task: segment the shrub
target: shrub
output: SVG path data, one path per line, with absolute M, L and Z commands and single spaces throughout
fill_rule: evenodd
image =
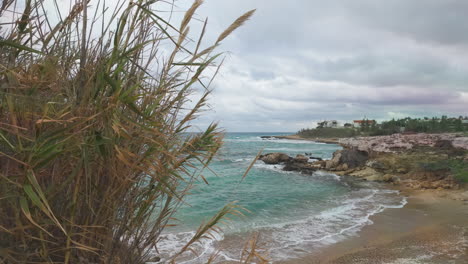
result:
M 421 163 L 420 166 L 422 168 L 429 171 L 439 171 L 443 170 L 448 171 L 453 175 L 454 179 L 460 182 L 468 183 L 468 165 L 465 160 L 453 159 L 449 159 L 447 160 L 442 160 L 425 163 Z
M 159 0 L 137 0 L 126 3 L 120 2 L 114 10 L 107 10 L 103 2 L 95 1 L 93 9 L 88 7 L 89 1 L 80 1 L 65 15 L 58 2 L 51 2 L 63 13 L 56 17 L 45 13 L 44 2 L 36 0 L 20 1 L 3 1 L 0 13 L 3 22 L 8 16 L 12 20 L 1 32 L 0 51 L 0 258 L 9 263 L 53 262 L 68 263 L 143 263 L 149 260 L 151 249 L 156 247 L 161 233 L 183 200 L 192 183 L 201 177 L 192 168 L 196 166 L 206 166 L 220 147 L 222 137 L 215 123 L 199 134 L 187 134 L 191 122 L 205 106 L 209 90 L 210 79 L 206 79 L 205 69 L 215 66 L 219 54 L 213 53 L 218 45 L 234 30 L 245 22 L 252 15 L 251 11 L 242 16 L 220 35 L 216 42 L 203 49 L 201 45 L 206 25 L 204 24 L 201 35 L 193 41 L 189 37 L 189 29 L 194 13 L 203 1 L 197 0 L 185 14 L 180 26 L 176 27 L 157 13 L 155 6 L 172 5 Z M 181 250 L 190 250 L 190 246 L 213 229 L 226 214 L 235 213 L 235 206 L 227 205 L 210 221 L 202 225 L 190 242 Z M 175 259 L 181 252 L 174 252 Z
M 330 138 L 336 137 L 338 138 L 353 137 L 357 135 L 359 134 L 357 133 L 355 129 L 351 128 L 318 128 L 314 129 L 304 129 L 298 132 L 297 134 L 304 137 L 315 138 L 315 137 Z

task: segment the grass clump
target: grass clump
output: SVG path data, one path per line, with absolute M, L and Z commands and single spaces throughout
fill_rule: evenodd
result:
M 254 11 L 247 12 L 221 34 L 215 43 L 203 48 L 202 41 L 206 26 L 206 21 L 198 38 L 189 38 L 189 29 L 195 12 L 203 1 L 197 0 L 185 14 L 179 27 L 156 11 L 166 6 L 172 11 L 173 3 L 155 0 L 120 1 L 114 9 L 108 9 L 102 1 L 79 1 L 65 14 L 60 2 L 31 0 L 25 1 L 3 0 L 0 12 L 2 22 L 0 51 L 0 262 L 14 263 L 144 263 L 150 259 L 152 249 L 156 249 L 162 232 L 181 203 L 193 183 L 201 178 L 199 167 L 207 166 L 221 145 L 222 136 L 214 123 L 200 134 L 186 134 L 191 122 L 205 106 L 210 90 L 206 70 L 215 66 L 219 54 L 213 53 L 220 42 L 250 17 Z M 217 231 L 216 225 L 225 215 L 237 213 L 235 205 L 227 205 L 210 221 L 204 225 L 181 251 L 190 251 L 191 245 L 209 233 Z M 51 6 L 55 7 L 57 16 L 51 15 Z M 172 262 L 182 252 L 174 252 Z

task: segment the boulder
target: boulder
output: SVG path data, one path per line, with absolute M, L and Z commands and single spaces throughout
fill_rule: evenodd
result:
M 322 161 L 324 160 L 320 161 L 316 161 L 312 162 L 312 164 L 314 167 L 321 168 L 325 168 L 326 166 L 326 161 Z
M 391 174 L 386 174 L 382 177 L 382 181 L 387 182 L 397 182 L 398 180 L 399 179 L 395 176 Z
M 293 157 L 293 162 L 297 162 L 302 163 L 308 162 L 309 158 L 303 155 L 299 154 L 294 158 Z
M 341 164 L 336 167 L 336 170 L 339 171 L 346 171 L 350 168 L 349 167 L 346 163 L 342 164 Z
M 362 151 L 355 149 L 343 149 L 345 150 L 341 150 L 341 154 L 340 163 L 347 163 L 349 168 L 354 168 L 364 166 L 369 157 L 368 153 L 364 151 Z
M 334 153 L 332 159 L 328 161 L 327 160 L 326 169 L 330 169 L 335 168 L 336 170 L 338 166 L 343 164 L 347 164 L 347 166 L 346 170 L 349 169 L 364 166 L 369 157 L 367 152 L 354 149 L 342 149 L 344 150 L 339 150 Z
M 326 169 L 330 169 L 335 168 L 340 164 L 341 156 L 341 150 L 338 151 L 337 151 L 333 154 L 333 158 L 330 160 L 326 161 Z
M 280 153 L 267 153 L 269 154 L 261 155 L 259 158 L 260 161 L 261 159 L 264 163 L 269 164 L 277 164 L 286 162 L 290 160 L 292 158 L 287 155 L 288 154 Z
M 299 161 L 299 162 L 294 159 L 292 159 L 285 163 L 285 165 L 283 169 L 285 171 L 298 171 L 302 173 L 309 174 L 311 174 L 317 170 L 321 168 L 320 167 L 311 163 Z

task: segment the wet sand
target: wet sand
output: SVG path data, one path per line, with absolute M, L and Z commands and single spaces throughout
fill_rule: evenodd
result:
M 370 218 L 375 223 L 364 227 L 356 236 L 326 247 L 319 249 L 300 259 L 294 259 L 275 263 L 288 264 L 323 263 L 346 264 L 365 264 L 392 263 L 399 264 L 422 263 L 444 263 L 464 264 L 468 263 L 468 203 L 445 198 L 447 191 L 432 191 L 419 191 L 403 192 L 408 198 L 408 202 L 404 208 L 396 209 L 388 209 Z

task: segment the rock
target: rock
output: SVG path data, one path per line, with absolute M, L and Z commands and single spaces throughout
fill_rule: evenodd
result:
M 293 162 L 297 162 L 302 163 L 308 162 L 309 158 L 303 155 L 299 154 L 293 159 Z
M 367 152 L 354 149 L 343 149 L 345 150 L 341 150 L 339 162 L 343 164 L 345 163 L 347 164 L 349 168 L 354 168 L 364 166 L 369 157 Z
M 383 181 L 383 174 L 369 167 L 366 167 L 366 168 L 362 170 L 356 171 L 350 174 L 352 176 L 353 176 L 364 179 L 364 180 L 373 181 Z
M 341 164 L 336 167 L 336 170 L 339 171 L 346 171 L 348 170 L 348 166 L 345 162 L 344 164 Z
M 309 174 L 311 174 L 321 167 L 319 167 L 311 163 L 305 162 L 298 162 L 294 160 L 296 159 L 292 159 L 285 163 L 285 165 L 283 169 L 285 171 L 298 171 L 302 173 Z
M 287 154 L 281 153 L 267 153 L 269 154 L 261 155 L 259 158 L 260 161 L 261 159 L 264 163 L 269 164 L 276 164 L 283 163 L 290 160 L 291 159 Z
M 341 158 L 341 154 L 342 150 L 338 150 L 340 151 L 336 151 L 333 155 L 333 158 L 330 160 L 326 161 L 326 169 L 336 168 L 340 163 Z
M 332 159 L 326 162 L 326 169 L 330 170 L 332 169 L 341 170 L 345 170 L 359 167 L 364 166 L 367 160 L 368 160 L 368 156 L 367 152 L 361 151 L 354 149 L 345 149 L 334 152 Z M 346 164 L 345 168 L 338 166 Z
M 396 176 L 389 174 L 385 174 L 382 178 L 383 181 L 386 182 L 396 182 L 397 180 Z
M 398 168 L 397 171 L 397 173 L 405 174 L 409 171 L 405 168 Z
M 453 145 L 451 140 L 441 140 L 443 139 L 436 141 L 434 145 L 434 147 L 438 148 L 449 149 L 453 148 Z
M 318 161 L 322 161 L 323 159 L 319 157 L 310 156 L 309 158 L 312 159 L 314 159 Z
M 377 160 L 369 160 L 366 162 L 366 166 L 369 167 L 370 167 L 377 170 L 385 170 L 386 168 L 385 164 Z
M 383 181 L 382 178 L 382 176 L 380 175 L 372 175 L 362 178 L 367 181 Z
M 312 163 L 312 165 L 317 166 L 319 166 L 321 168 L 325 168 L 326 166 L 326 161 L 320 160 L 322 161 L 316 161 Z

